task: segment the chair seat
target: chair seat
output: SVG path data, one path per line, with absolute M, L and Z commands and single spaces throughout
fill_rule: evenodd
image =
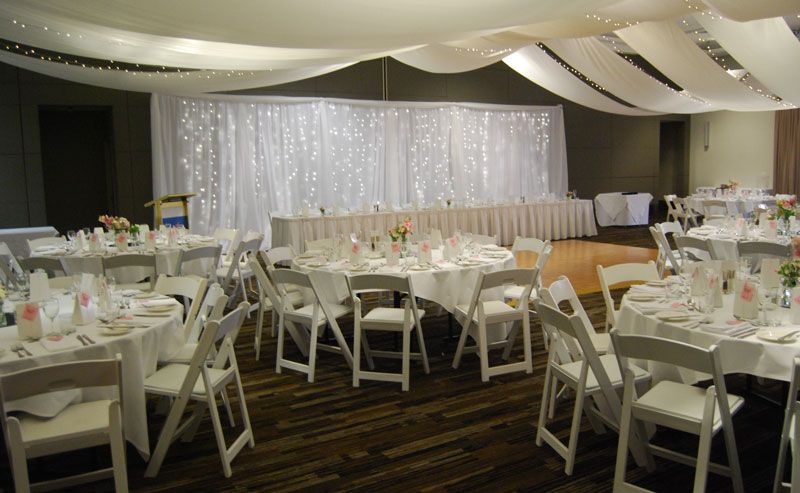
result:
M 701 388 L 681 383 L 669 381 L 661 381 L 650 389 L 633 404 L 635 408 L 652 411 L 658 414 L 665 414 L 684 421 L 690 421 L 696 423 L 702 422 L 706 396 L 706 390 Z M 735 413 L 744 403 L 744 398 L 728 393 L 728 401 L 731 414 Z M 721 420 L 718 403 L 715 407 L 713 430 L 717 430 L 721 425 Z
M 362 322 L 367 322 L 371 324 L 382 324 L 395 326 L 404 324 L 405 310 L 401 308 L 393 308 L 379 307 L 371 310 L 362 318 Z M 425 314 L 424 310 L 418 310 L 419 317 L 422 318 Z M 410 327 L 414 327 L 415 322 L 412 314 Z
M 192 358 L 197 347 L 196 341 L 191 343 L 187 343 L 183 346 L 172 356 L 166 362 L 173 363 L 186 363 L 190 362 Z
M 513 314 L 518 311 L 502 301 L 496 300 L 491 301 L 484 301 L 483 304 L 484 312 L 487 318 L 490 318 L 494 316 L 506 314 Z M 455 315 L 459 320 L 463 320 L 466 318 L 469 307 L 468 303 L 463 305 L 457 305 L 455 308 Z M 478 323 L 477 312 L 477 308 L 473 316 L 473 322 Z
M 163 395 L 178 395 L 189 367 L 187 364 L 172 363 L 158 370 L 152 375 L 144 380 L 145 391 Z M 216 387 L 223 379 L 232 374 L 232 369 L 219 369 L 211 368 L 208 370 L 212 382 L 212 386 Z M 192 391 L 193 395 L 205 396 L 205 388 L 202 376 L 199 376 Z
M 70 405 L 53 418 L 44 419 L 24 414 L 20 416 L 20 424 L 22 439 L 27 446 L 32 446 L 41 441 L 51 441 L 55 439 L 68 439 L 86 435 L 95 434 L 109 428 L 109 406 L 112 400 L 100 400 Z
M 338 318 L 352 312 L 352 307 L 347 305 L 335 304 L 330 303 L 328 306 L 334 318 Z M 309 319 L 313 316 L 314 304 L 308 304 L 292 312 L 292 315 L 298 315 Z M 327 317 L 320 307 L 319 314 L 319 321 L 322 322 L 327 321 Z
M 607 374 L 612 386 L 617 387 L 622 385 L 622 379 L 618 362 L 615 355 L 611 354 L 607 354 L 599 357 L 600 360 Z M 582 363 L 582 361 L 577 361 L 559 365 L 560 372 L 575 382 L 579 381 Z M 598 382 L 591 369 L 589 369 L 586 382 L 586 392 L 591 392 L 600 388 Z M 634 372 L 634 376 L 636 381 L 650 378 L 649 373 L 644 369 L 631 365 Z
M 509 299 L 514 299 L 518 300 L 522 295 L 525 287 L 516 285 L 507 287 L 504 291 L 504 298 Z M 537 299 L 536 289 L 532 289 L 529 298 L 533 300 Z

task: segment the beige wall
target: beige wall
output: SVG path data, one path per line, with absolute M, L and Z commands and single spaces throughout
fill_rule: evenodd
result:
M 690 155 L 690 190 L 694 190 L 697 186 L 709 186 L 718 185 L 732 179 L 747 187 L 772 187 L 773 148 L 774 130 L 774 112 L 740 112 L 721 111 L 711 113 L 691 115 Z M 706 122 L 710 122 L 710 145 L 708 150 L 704 150 L 704 132 Z

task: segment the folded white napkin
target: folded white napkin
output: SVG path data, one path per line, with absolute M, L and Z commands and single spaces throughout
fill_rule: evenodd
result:
M 163 306 L 174 305 L 179 305 L 180 303 L 176 300 L 172 298 L 168 298 L 166 299 L 159 299 L 142 301 L 142 306 L 147 307 Z
M 35 250 L 36 253 L 44 255 L 65 255 L 67 251 L 63 248 L 45 247 L 40 247 Z
M 643 314 L 647 315 L 656 313 L 660 311 L 673 310 L 680 310 L 685 308 L 685 305 L 677 301 L 671 302 L 645 302 L 633 303 L 632 306 Z
M 136 289 L 124 289 L 119 292 L 123 296 L 132 296 L 140 293 L 143 291 Z
M 735 337 L 754 332 L 755 328 L 748 322 L 734 319 L 729 319 L 731 320 L 717 321 L 703 326 L 703 330 L 714 333 L 726 335 L 731 337 Z
M 665 291 L 664 287 L 643 285 L 632 285 L 629 291 L 632 293 L 647 294 L 660 295 L 664 295 Z
M 75 338 L 58 335 L 56 336 L 46 336 L 39 340 L 40 345 L 49 352 L 55 352 L 80 347 L 83 345 Z

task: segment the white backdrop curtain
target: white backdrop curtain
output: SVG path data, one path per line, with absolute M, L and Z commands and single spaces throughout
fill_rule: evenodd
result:
M 178 192 L 197 192 L 190 206 L 191 228 L 208 233 L 221 226 L 266 232 L 269 243 L 269 213 L 291 212 L 303 207 L 360 208 L 363 203 L 390 202 L 399 205 L 417 202 L 423 204 L 452 197 L 464 201 L 509 200 L 523 196 L 532 198 L 551 193 L 564 194 L 567 188 L 567 165 L 562 108 L 451 103 L 415 103 L 296 98 L 221 96 L 197 98 L 153 94 L 151 101 L 154 196 Z

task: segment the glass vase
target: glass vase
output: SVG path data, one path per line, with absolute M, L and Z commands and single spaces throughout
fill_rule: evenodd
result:
M 400 248 L 400 258 L 407 258 L 408 256 L 408 245 L 407 240 L 405 236 L 404 235 L 401 239 Z

